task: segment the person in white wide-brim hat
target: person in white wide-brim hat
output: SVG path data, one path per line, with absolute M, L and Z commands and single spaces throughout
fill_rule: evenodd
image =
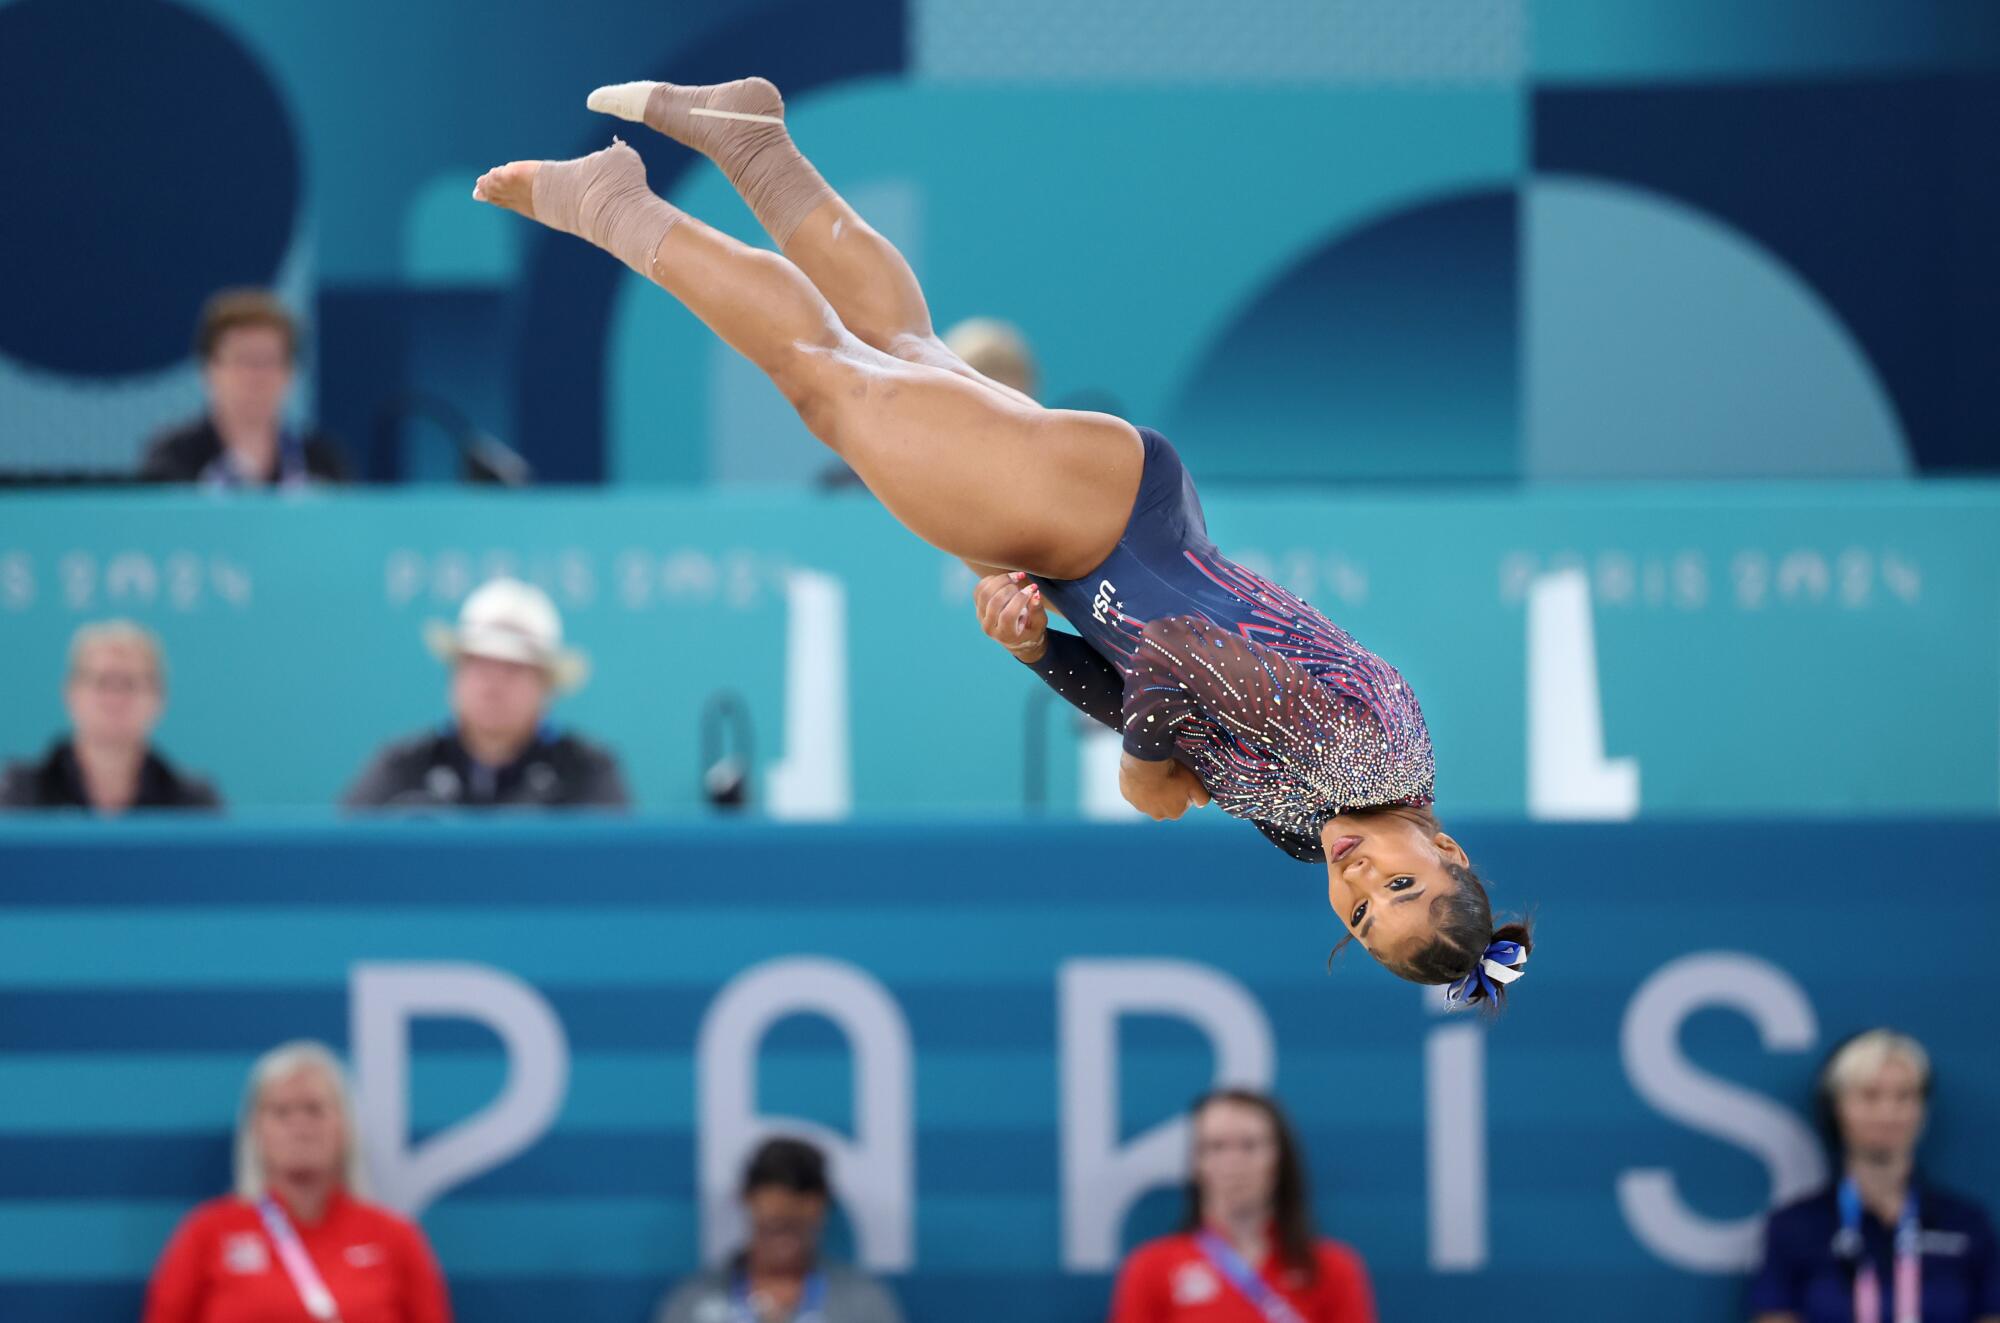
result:
M 465 599 L 455 624 L 433 619 L 424 629 L 425 644 L 451 668 L 450 699 L 453 719 L 449 727 L 392 744 L 379 753 L 342 800 L 350 807 L 466 805 L 624 806 L 630 801 L 615 757 L 609 750 L 553 726 L 547 712 L 556 694 L 579 688 L 589 673 L 585 655 L 564 644 L 561 617 L 546 592 L 505 576 L 488 581 Z
M 439 619 L 427 622 L 424 632 L 425 643 L 440 660 L 455 665 L 467 656 L 520 664 L 541 671 L 554 689 L 566 692 L 581 686 L 588 676 L 588 661 L 583 654 L 562 644 L 562 621 L 551 599 L 538 587 L 507 577 L 490 580 L 466 598 L 455 626 Z

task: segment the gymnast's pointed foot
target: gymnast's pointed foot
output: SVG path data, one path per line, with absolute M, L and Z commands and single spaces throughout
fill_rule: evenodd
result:
M 759 77 L 712 85 L 695 86 L 643 81 L 600 87 L 589 95 L 587 108 L 645 125 L 711 158 L 733 177 L 735 165 L 775 139 L 784 137 L 782 97 L 772 83 Z
M 643 275 L 650 276 L 653 256 L 664 236 L 685 214 L 652 193 L 647 185 L 643 161 L 633 149 L 616 138 L 611 146 L 581 158 L 560 162 L 538 161 L 513 162 L 486 172 L 475 185 L 474 198 L 516 212 L 551 227 L 578 236 L 606 250 Z
M 534 180 L 544 161 L 515 161 L 488 170 L 476 181 L 473 193 L 474 198 L 522 215 L 532 220 L 537 219 L 533 207 L 533 190 Z
M 588 108 L 646 125 L 708 157 L 721 169 L 782 248 L 808 213 L 832 196 L 832 190 L 794 146 L 784 121 L 784 100 L 774 85 L 760 77 L 713 85 L 688 86 L 657 82 L 632 82 L 597 88 L 587 99 Z

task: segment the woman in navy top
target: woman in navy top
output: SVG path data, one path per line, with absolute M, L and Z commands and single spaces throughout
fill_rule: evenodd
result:
M 1838 1177 L 1830 1188 L 1771 1214 L 1766 1226 L 1763 1264 L 1750 1289 L 1749 1311 L 1755 1323 L 2000 1323 L 2000 1270 L 1991 1223 L 1977 1205 L 1925 1182 L 1915 1171 L 1914 1152 L 1925 1123 L 1931 1076 L 1927 1053 L 1915 1040 L 1884 1028 L 1857 1035 L 1834 1052 L 1821 1076 L 1819 1102 L 1822 1120 L 1839 1158 Z
M 1424 983 L 1451 983 L 1454 1002 L 1493 1001 L 1520 972 L 1530 945 L 1524 926 L 1495 932 L 1485 892 L 1462 848 L 1431 817 L 1431 745 L 1416 701 L 1403 677 L 1301 601 L 1222 558 L 1207 540 L 1193 486 L 1166 439 L 1107 414 L 1047 408 L 972 369 L 936 336 L 922 291 L 904 258 L 824 182 L 789 139 L 778 89 L 758 78 L 709 87 L 627 82 L 592 92 L 590 108 L 644 124 L 705 155 L 722 169 L 778 245 L 782 258 L 720 234 L 649 191 L 641 158 L 621 142 L 573 162 L 514 161 L 481 177 L 473 197 L 591 241 L 673 295 L 770 378 L 811 430 L 918 536 L 990 575 L 1020 571 L 1084 633 L 1036 663 L 1051 683 L 1126 734 L 1122 787 L 1129 801 L 1159 819 L 1212 800 L 1303 859 L 1327 864 L 1330 899 L 1354 938 L 1396 974 Z

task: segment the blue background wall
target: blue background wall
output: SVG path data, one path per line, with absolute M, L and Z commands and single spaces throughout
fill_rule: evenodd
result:
M 247 1063 L 273 1041 L 304 1032 L 347 1043 L 348 981 L 356 961 L 468 960 L 511 972 L 549 1001 L 570 1044 L 571 1085 L 552 1130 L 513 1160 L 447 1195 L 424 1215 L 466 1320 L 568 1318 L 636 1323 L 668 1280 L 694 1264 L 694 1035 L 724 980 L 760 960 L 803 953 L 850 961 L 882 982 L 906 1018 L 914 1048 L 916 1264 L 894 1283 L 916 1318 L 1085 1320 L 1103 1315 L 1109 1280 L 1059 1270 L 1057 970 L 1071 958 L 1168 957 L 1209 965 L 1246 988 L 1273 1029 L 1277 1090 L 1302 1123 L 1324 1224 L 1368 1256 L 1387 1320 L 1459 1317 L 1498 1297 L 1536 1318 L 1721 1318 L 1738 1308 L 1740 1278 L 1671 1268 L 1635 1236 L 1616 1195 L 1621 1172 L 1663 1165 L 1700 1217 L 1751 1217 L 1771 1199 L 1771 1178 L 1752 1152 L 1662 1116 L 1633 1082 L 1633 1006 L 1669 963 L 1702 952 L 1764 962 L 1806 1002 L 1805 1034 L 1791 1043 L 1719 999 L 1677 1020 L 1679 1050 L 1696 1069 L 1801 1113 L 1818 1056 L 1843 1033 L 1888 1019 L 1931 1046 L 1941 1079 L 1925 1160 L 1935 1177 L 1994 1202 L 2000 1170 L 1987 1119 L 2000 1104 L 2000 1070 L 1984 1020 L 1965 1012 L 1999 925 L 2000 832 L 1989 823 L 1885 819 L 1838 828 L 1795 822 L 1575 827 L 1467 823 L 1462 832 L 1508 908 L 1535 907 L 1542 941 L 1512 1007 L 1484 1033 L 1491 1262 L 1470 1274 L 1428 1268 L 1425 1058 L 1431 1036 L 1467 1025 L 1355 956 L 1324 965 L 1338 926 L 1323 904 L 1323 870 L 1289 862 L 1236 823 L 1054 828 L 1033 833 L 976 824 L 741 830 L 515 825 L 260 830 L 138 825 L 108 832 L 46 827 L 12 837 L 0 894 L 0 1314 L 14 1323 L 131 1316 L 141 1280 L 176 1218 L 227 1183 L 227 1130 Z M 1209 1042 L 1184 1021 L 1140 1015 L 1119 1032 L 1121 1138 L 1171 1116 L 1216 1069 Z M 760 1106 L 841 1129 L 851 1124 L 852 1064 L 827 1022 L 794 1016 L 775 1027 L 760 1056 Z M 412 1123 L 424 1133 L 468 1115 L 500 1086 L 492 1035 L 460 1023 L 420 1021 L 413 1039 Z M 1124 1224 L 1124 1244 L 1166 1229 L 1175 1203 L 1165 1192 L 1142 1200 Z M 1897 877 L 1943 879 L 1918 911 L 1883 903 L 1885 858 Z
M 664 74 L 687 82 L 763 71 L 788 90 L 795 134 L 838 186 L 911 254 L 942 324 L 976 313 L 1014 318 L 1037 346 L 1051 397 L 1105 400 L 1176 435 L 1201 474 L 1273 480 L 1399 477 L 1867 475 L 1993 467 L 2000 351 L 1989 322 L 2000 284 L 2000 151 L 1992 137 L 2000 15 L 1977 0 L 1620 0 L 1196 4 L 755 3 L 598 5 L 585 19 L 555 6 L 289 7 L 234 0 L 13 0 L 0 6 L 0 166 L 17 184 L 0 224 L 11 295 L 0 315 L 0 464 L 86 468 L 128 464 L 145 432 L 198 401 L 185 346 L 199 298 L 222 282 L 275 282 L 316 330 L 304 407 L 335 425 L 378 477 L 439 472 L 437 432 L 377 427 L 381 411 L 412 389 L 443 396 L 561 480 L 808 482 L 824 463 L 772 395 L 668 300 L 585 246 L 469 202 L 469 180 L 506 158 L 571 155 L 605 143 L 614 126 L 582 108 L 594 84 Z M 705 219 L 762 242 L 716 171 L 642 131 L 654 185 Z M 80 77 L 124 90 L 116 99 L 74 96 Z M 128 240 L 136 196 L 145 198 L 145 242 Z

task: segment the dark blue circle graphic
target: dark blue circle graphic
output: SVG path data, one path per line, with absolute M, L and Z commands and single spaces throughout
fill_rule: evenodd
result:
M 292 235 L 300 187 L 299 156 L 286 108 L 262 67 L 234 38 L 206 18 L 161 0 L 20 0 L 0 8 L 0 187 L 0 354 L 64 375 L 114 376 L 159 369 L 187 357 L 201 300 L 225 285 L 272 283 Z

